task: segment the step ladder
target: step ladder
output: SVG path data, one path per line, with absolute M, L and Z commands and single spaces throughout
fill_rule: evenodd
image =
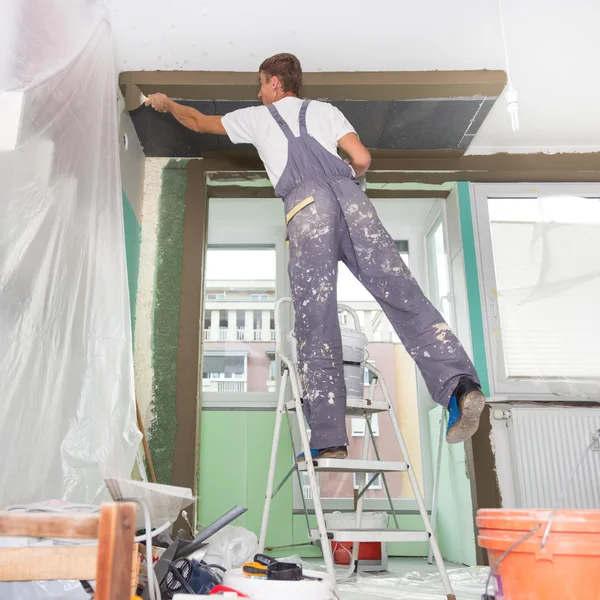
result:
M 271 504 L 272 500 L 291 476 L 296 473 L 301 491 L 302 487 L 301 474 L 305 472 L 309 479 L 317 525 L 317 529 L 310 529 L 304 493 L 302 498 L 309 528 L 309 537 L 314 545 L 320 546 L 327 571 L 336 588 L 335 592 L 339 598 L 336 581 L 346 580 L 353 575 L 358 565 L 359 546 L 361 542 L 428 542 L 438 568 L 448 600 L 456 600 L 408 453 L 385 381 L 380 371 L 367 361 L 364 365 L 370 373 L 369 398 L 364 400 L 348 400 L 346 412 L 347 416 L 365 418 L 369 434 L 365 433 L 361 459 L 312 459 L 302 404 L 301 384 L 296 363 L 291 359 L 284 321 L 284 306 L 289 305 L 291 315 L 291 298 L 283 298 L 275 304 L 276 353 L 282 369 L 266 494 L 259 543 L 259 552 L 264 552 Z M 360 473 L 359 491 L 356 504 L 356 528 L 342 530 L 327 530 L 320 495 L 317 473 Z M 407 473 L 417 505 L 425 526 L 424 531 L 409 531 L 400 529 L 386 478 L 387 473 Z M 378 477 L 382 479 L 396 529 L 362 529 L 361 525 L 365 493 Z M 372 414 L 385 412 L 389 415 L 403 461 L 381 461 L 371 423 Z M 274 491 L 274 484 L 278 449 L 283 417 L 287 419 L 295 464 Z M 331 543 L 336 541 L 353 543 L 352 555 L 348 569 L 337 577 L 334 562 Z M 293 412 L 297 415 L 302 449 L 307 460 L 299 463 L 296 458 L 299 453 L 295 447 L 290 416 Z M 338 312 L 344 311 L 352 316 L 357 331 L 361 330 L 359 318 L 353 308 L 343 304 L 338 304 Z M 376 385 L 381 387 L 384 400 L 374 401 Z M 370 443 L 377 460 L 368 460 Z M 290 384 L 292 399 L 286 400 L 287 385 Z M 367 474 L 374 474 L 368 482 Z

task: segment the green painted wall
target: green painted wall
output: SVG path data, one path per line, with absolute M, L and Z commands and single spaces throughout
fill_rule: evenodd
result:
M 473 217 L 471 208 L 470 187 L 469 182 L 458 182 L 458 191 L 461 227 L 466 278 L 469 312 L 474 361 L 475 366 L 481 381 L 483 392 L 489 397 L 489 380 L 485 345 L 481 298 L 478 275 L 476 246 L 475 241 Z
M 203 411 L 201 425 L 200 464 L 198 516 L 201 523 L 208 524 L 236 504 L 248 508 L 248 512 L 236 521 L 234 525 L 243 526 L 259 535 L 265 496 L 275 418 L 275 411 L 211 411 Z M 292 485 L 289 481 L 273 500 L 267 545 L 283 545 L 292 543 L 293 537 L 292 504 Z M 283 428 L 279 449 L 276 482 L 280 481 L 291 468 L 291 445 L 287 429 Z
M 185 169 L 187 162 L 172 160 L 163 170 L 162 184 L 159 207 L 152 338 L 153 396 L 153 419 L 149 430 L 153 463 L 158 481 L 167 484 L 171 484 L 173 454 L 176 430 L 175 407 L 176 379 L 176 364 L 179 329 L 179 314 L 183 244 L 183 229 L 187 173 Z
M 260 531 L 275 419 L 274 411 L 229 411 L 209 410 L 202 413 L 198 513 L 199 521 L 205 526 L 236 504 L 249 509 L 235 524 L 251 530 L 258 536 Z M 304 514 L 293 514 L 292 482 L 288 481 L 273 501 L 271 511 L 267 541 L 267 546 L 307 543 L 308 539 L 306 522 Z M 283 425 L 275 481 L 276 486 L 292 466 L 291 445 L 287 428 Z M 395 556 L 425 556 L 429 550 L 426 544 L 389 544 L 388 553 Z M 423 524 L 419 515 L 399 515 L 399 524 L 401 528 L 412 530 L 423 530 Z M 280 556 L 288 556 L 296 552 L 303 557 L 320 556 L 320 550 L 314 547 L 298 547 L 273 553 Z M 316 527 L 315 517 L 310 516 L 311 527 Z M 390 519 L 391 528 L 394 522 Z
M 127 272 L 129 295 L 132 332 L 132 340 L 135 330 L 135 314 L 138 283 L 140 253 L 141 235 L 141 227 L 124 191 L 122 192 L 125 243 L 126 253 Z
M 470 481 L 467 476 L 466 459 L 464 444 L 448 445 L 444 440 L 442 454 L 442 467 L 440 472 L 436 534 L 441 551 L 445 559 L 458 563 L 472 566 L 476 565 L 476 549 Z M 436 407 L 429 412 L 429 422 L 432 456 L 437 458 L 438 449 L 440 420 L 442 407 Z

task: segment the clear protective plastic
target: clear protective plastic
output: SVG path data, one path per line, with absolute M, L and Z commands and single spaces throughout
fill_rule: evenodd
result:
M 113 54 L 113 41 L 105 3 L 95 0 L 64 0 L 57 2 L 26 0 L 1 0 L 0 103 L 20 99 L 20 114 L 0 112 L 0 128 L 19 120 L 15 148 L 0 150 L 0 376 L 0 507 L 52 499 L 96 503 L 108 498 L 103 477 L 129 477 L 140 440 L 135 411 L 131 329 L 128 298 L 118 139 L 117 76 Z
M 409 600 L 447 600 L 441 577 L 435 567 L 422 560 L 410 559 L 391 559 L 387 572 L 367 573 L 360 572 L 348 580 L 338 584 L 341 600 L 377 600 L 383 598 Z M 468 567 L 448 566 L 448 574 L 457 600 L 480 600 L 485 589 L 489 571 L 489 567 Z M 297 555 L 278 560 L 292 562 L 302 565 L 304 571 L 320 572 L 326 574 L 325 568 L 317 559 L 303 560 Z

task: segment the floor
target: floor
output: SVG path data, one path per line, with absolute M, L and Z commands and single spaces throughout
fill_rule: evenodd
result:
M 387 572 L 375 574 L 360 573 L 346 582 L 339 585 L 342 600 L 379 600 L 383 598 L 398 600 L 447 600 L 436 566 L 427 564 L 426 559 L 390 558 Z M 485 588 L 488 569 L 483 567 L 466 567 L 447 562 L 446 566 L 457 600 L 480 600 Z M 320 570 L 325 568 L 318 560 L 306 560 L 307 568 Z

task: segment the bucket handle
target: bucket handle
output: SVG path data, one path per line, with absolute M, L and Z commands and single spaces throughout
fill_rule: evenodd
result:
M 360 321 L 357 312 L 353 308 L 347 305 L 342 303 L 338 303 L 338 312 L 345 311 L 349 313 L 352 317 L 354 321 L 355 331 L 362 332 Z

